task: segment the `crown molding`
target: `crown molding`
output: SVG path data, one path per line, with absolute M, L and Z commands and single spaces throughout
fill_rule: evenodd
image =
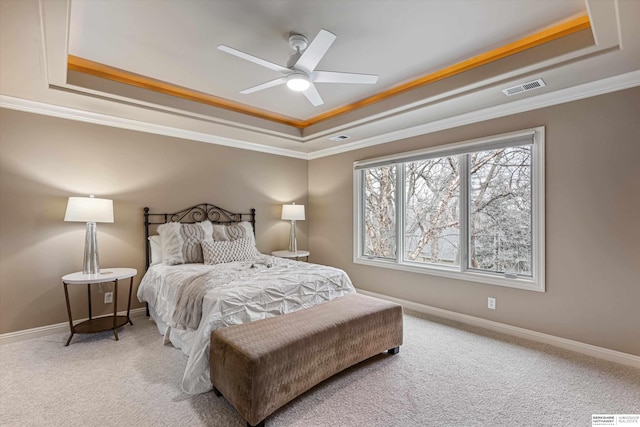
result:
M 483 109 L 395 131 L 343 145 L 343 146 L 320 150 L 310 153 L 308 157 L 311 160 L 373 146 L 399 140 L 484 121 L 547 107 L 570 102 L 630 88 L 640 86 L 640 69 L 632 72 L 579 85 Z
M 177 128 L 97 113 L 4 95 L 0 95 L 0 107 L 27 112 L 95 124 L 197 141 L 305 160 L 312 160 L 412 137 L 533 110 L 570 102 L 630 88 L 640 86 L 640 69 L 631 72 L 591 82 L 552 92 L 530 97 L 420 125 L 386 133 L 329 149 L 322 149 L 309 153 L 286 149 Z
M 0 107 L 21 111 L 88 123 L 113 127 L 185 139 L 236 148 L 301 159 L 308 160 L 308 154 L 300 152 L 251 142 L 177 128 L 103 114 L 29 100 L 0 94 Z

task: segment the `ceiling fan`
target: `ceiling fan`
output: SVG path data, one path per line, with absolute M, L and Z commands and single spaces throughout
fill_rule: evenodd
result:
M 242 90 L 240 94 L 249 94 L 286 83 L 291 90 L 302 92 L 314 107 L 324 103 L 314 84 L 319 83 L 373 84 L 377 82 L 378 76 L 374 75 L 324 71 L 316 71 L 315 68 L 336 38 L 336 36 L 327 30 L 322 29 L 309 45 L 306 36 L 298 34 L 291 34 L 289 38 L 289 46 L 297 52 L 290 57 L 286 68 L 274 63 L 240 51 L 224 45 L 217 46 L 219 50 L 278 72 L 283 73 L 282 77 Z

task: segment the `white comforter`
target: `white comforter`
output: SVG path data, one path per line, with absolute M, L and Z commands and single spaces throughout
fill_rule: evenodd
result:
M 165 342 L 169 340 L 189 356 L 182 386 L 185 392 L 195 394 L 209 391 L 212 387 L 209 377 L 209 348 L 211 332 L 220 327 L 257 320 L 310 307 L 356 291 L 345 271 L 336 268 L 263 255 L 255 260 L 214 265 L 190 264 L 171 266 L 160 264 L 151 266 L 143 278 L 137 293 L 139 301 L 148 303 L 161 332 L 165 334 Z M 192 276 L 203 275 L 203 283 L 207 290 L 203 299 L 202 318 L 196 331 L 178 331 L 171 327 L 179 289 L 182 283 L 188 282 Z M 169 325 L 164 332 L 164 325 Z

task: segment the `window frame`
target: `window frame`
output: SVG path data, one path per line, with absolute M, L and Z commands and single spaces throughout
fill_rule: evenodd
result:
M 409 152 L 353 162 L 354 208 L 353 263 L 386 268 L 514 288 L 541 292 L 545 291 L 545 129 L 542 125 L 534 128 L 449 144 Z M 422 264 L 404 260 L 404 240 L 403 235 L 405 216 L 405 172 L 404 163 L 416 160 L 466 154 L 509 146 L 523 145 L 528 138 L 532 144 L 531 180 L 532 218 L 532 277 L 523 276 L 509 277 L 503 273 L 493 273 L 467 268 L 469 252 L 469 239 L 468 220 L 469 212 L 468 165 L 466 160 L 460 165 L 460 265 L 455 267 L 445 267 L 436 265 Z M 364 255 L 364 193 L 363 170 L 393 164 L 396 168 L 396 259 L 375 258 Z

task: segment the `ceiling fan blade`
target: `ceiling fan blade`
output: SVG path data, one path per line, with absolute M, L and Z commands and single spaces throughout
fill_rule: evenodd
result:
M 312 72 L 320 61 L 336 38 L 334 34 L 326 30 L 322 29 L 309 45 L 298 60 L 294 65 L 293 68 L 305 70 L 308 73 Z
M 241 91 L 240 93 L 243 94 L 248 94 L 263 90 L 272 87 L 280 85 L 286 83 L 287 79 L 287 77 L 282 77 L 277 79 L 255 86 L 251 87 Z
M 240 51 L 236 49 L 223 45 L 219 45 L 218 49 L 222 51 L 230 54 L 240 58 L 254 63 L 270 69 L 276 71 L 285 73 L 290 71 L 290 70 L 282 66 Z
M 378 76 L 374 75 L 349 73 L 322 71 L 315 71 L 312 76 L 312 80 L 316 83 L 337 83 L 360 84 L 374 84 L 378 81 Z
M 313 83 L 312 82 L 310 86 L 307 90 L 303 91 L 304 96 L 310 101 L 313 106 L 316 106 L 323 105 L 323 101 L 321 97 Z

